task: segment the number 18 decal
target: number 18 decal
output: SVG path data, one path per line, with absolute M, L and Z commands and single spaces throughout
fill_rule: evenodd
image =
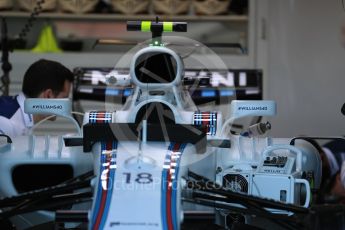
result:
M 141 173 L 137 173 L 134 179 L 135 182 L 141 184 L 148 184 L 153 182 L 152 175 L 153 174 L 143 172 Z M 129 184 L 131 183 L 133 179 L 132 178 L 132 173 L 123 173 L 124 176 L 125 174 L 126 179 L 126 183 Z

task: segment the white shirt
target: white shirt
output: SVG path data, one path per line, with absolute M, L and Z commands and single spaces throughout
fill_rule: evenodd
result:
M 30 128 L 34 125 L 33 119 L 33 115 L 24 113 L 24 102 L 26 98 L 24 94 L 21 93 L 15 97 L 16 101 L 15 102 L 13 98 L 7 97 L 2 100 L 2 102 L 7 101 L 9 104 L 4 103 L 0 104 L 0 133 L 8 135 L 12 138 L 16 136 L 24 135 L 28 135 Z M 2 115 L 1 111 L 7 109 L 7 115 Z M 9 105 L 11 104 L 10 108 L 5 108 L 5 106 Z M 16 106 L 12 104 L 16 103 L 16 102 L 19 104 Z

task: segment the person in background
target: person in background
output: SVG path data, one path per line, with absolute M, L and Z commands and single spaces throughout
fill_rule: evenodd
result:
M 322 147 L 325 158 L 323 161 L 326 169 L 323 169 L 323 174 L 324 192 L 337 198 L 340 202 L 345 203 L 345 140 L 335 140 L 326 144 Z
M 344 211 L 343 206 L 345 202 L 345 141 L 340 139 L 333 140 L 321 146 L 314 145 L 319 151 L 322 163 L 322 177 L 320 189 L 314 193 L 313 202 L 315 210 L 312 220 L 313 222 L 315 221 L 319 229 L 345 230 L 345 226 Z
M 60 63 L 52 60 L 40 59 L 32 64 L 25 73 L 22 86 L 22 92 L 15 96 L 4 96 L 0 97 L 0 134 L 5 134 L 12 138 L 16 136 L 28 134 L 29 130 L 33 125 L 46 117 L 46 115 L 35 115 L 24 113 L 24 102 L 26 98 L 65 98 L 69 96 L 71 86 L 73 82 L 74 76 L 70 70 Z

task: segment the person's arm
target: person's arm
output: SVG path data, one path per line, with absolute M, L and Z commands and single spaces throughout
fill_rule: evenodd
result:
M 11 137 L 11 138 L 15 136 L 15 132 L 14 127 L 11 121 L 8 119 L 4 117 L 0 116 L 0 134 L 5 134 Z

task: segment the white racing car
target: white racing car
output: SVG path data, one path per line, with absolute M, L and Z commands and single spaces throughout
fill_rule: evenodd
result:
M 319 188 L 321 177 L 321 161 L 317 149 L 304 138 L 276 138 L 260 136 L 270 128 L 268 123 L 259 123 L 252 126 L 244 133 L 232 133 L 231 128 L 236 119 L 253 116 L 273 116 L 277 113 L 275 101 L 254 100 L 248 101 L 233 100 L 230 105 L 220 111 L 201 111 L 194 104 L 189 93 L 182 84 L 184 73 L 184 61 L 176 51 L 165 46 L 161 36 L 164 31 L 184 32 L 187 28 L 187 23 L 151 22 L 128 22 L 128 30 L 152 31 L 152 38 L 149 45 L 136 50 L 129 60 L 129 79 L 120 79 L 111 72 L 106 77 L 107 90 L 111 91 L 116 84 L 130 81 L 134 86 L 123 107 L 115 111 L 90 111 L 84 114 L 82 130 L 71 115 L 71 101 L 67 99 L 27 99 L 25 103 L 26 112 L 59 115 L 71 120 L 78 130 L 78 135 L 54 136 L 26 136 L 9 139 L 0 146 L 0 197 L 0 219 L 9 221 L 19 229 L 47 229 L 49 225 L 63 229 L 111 229 L 124 230 L 143 229 L 147 230 L 212 229 L 203 221 L 210 220 L 214 229 L 241 229 L 237 226 L 258 229 L 313 229 L 312 192 Z M 107 103 L 112 104 L 112 97 L 108 94 Z M 213 63 L 214 59 L 205 62 Z

